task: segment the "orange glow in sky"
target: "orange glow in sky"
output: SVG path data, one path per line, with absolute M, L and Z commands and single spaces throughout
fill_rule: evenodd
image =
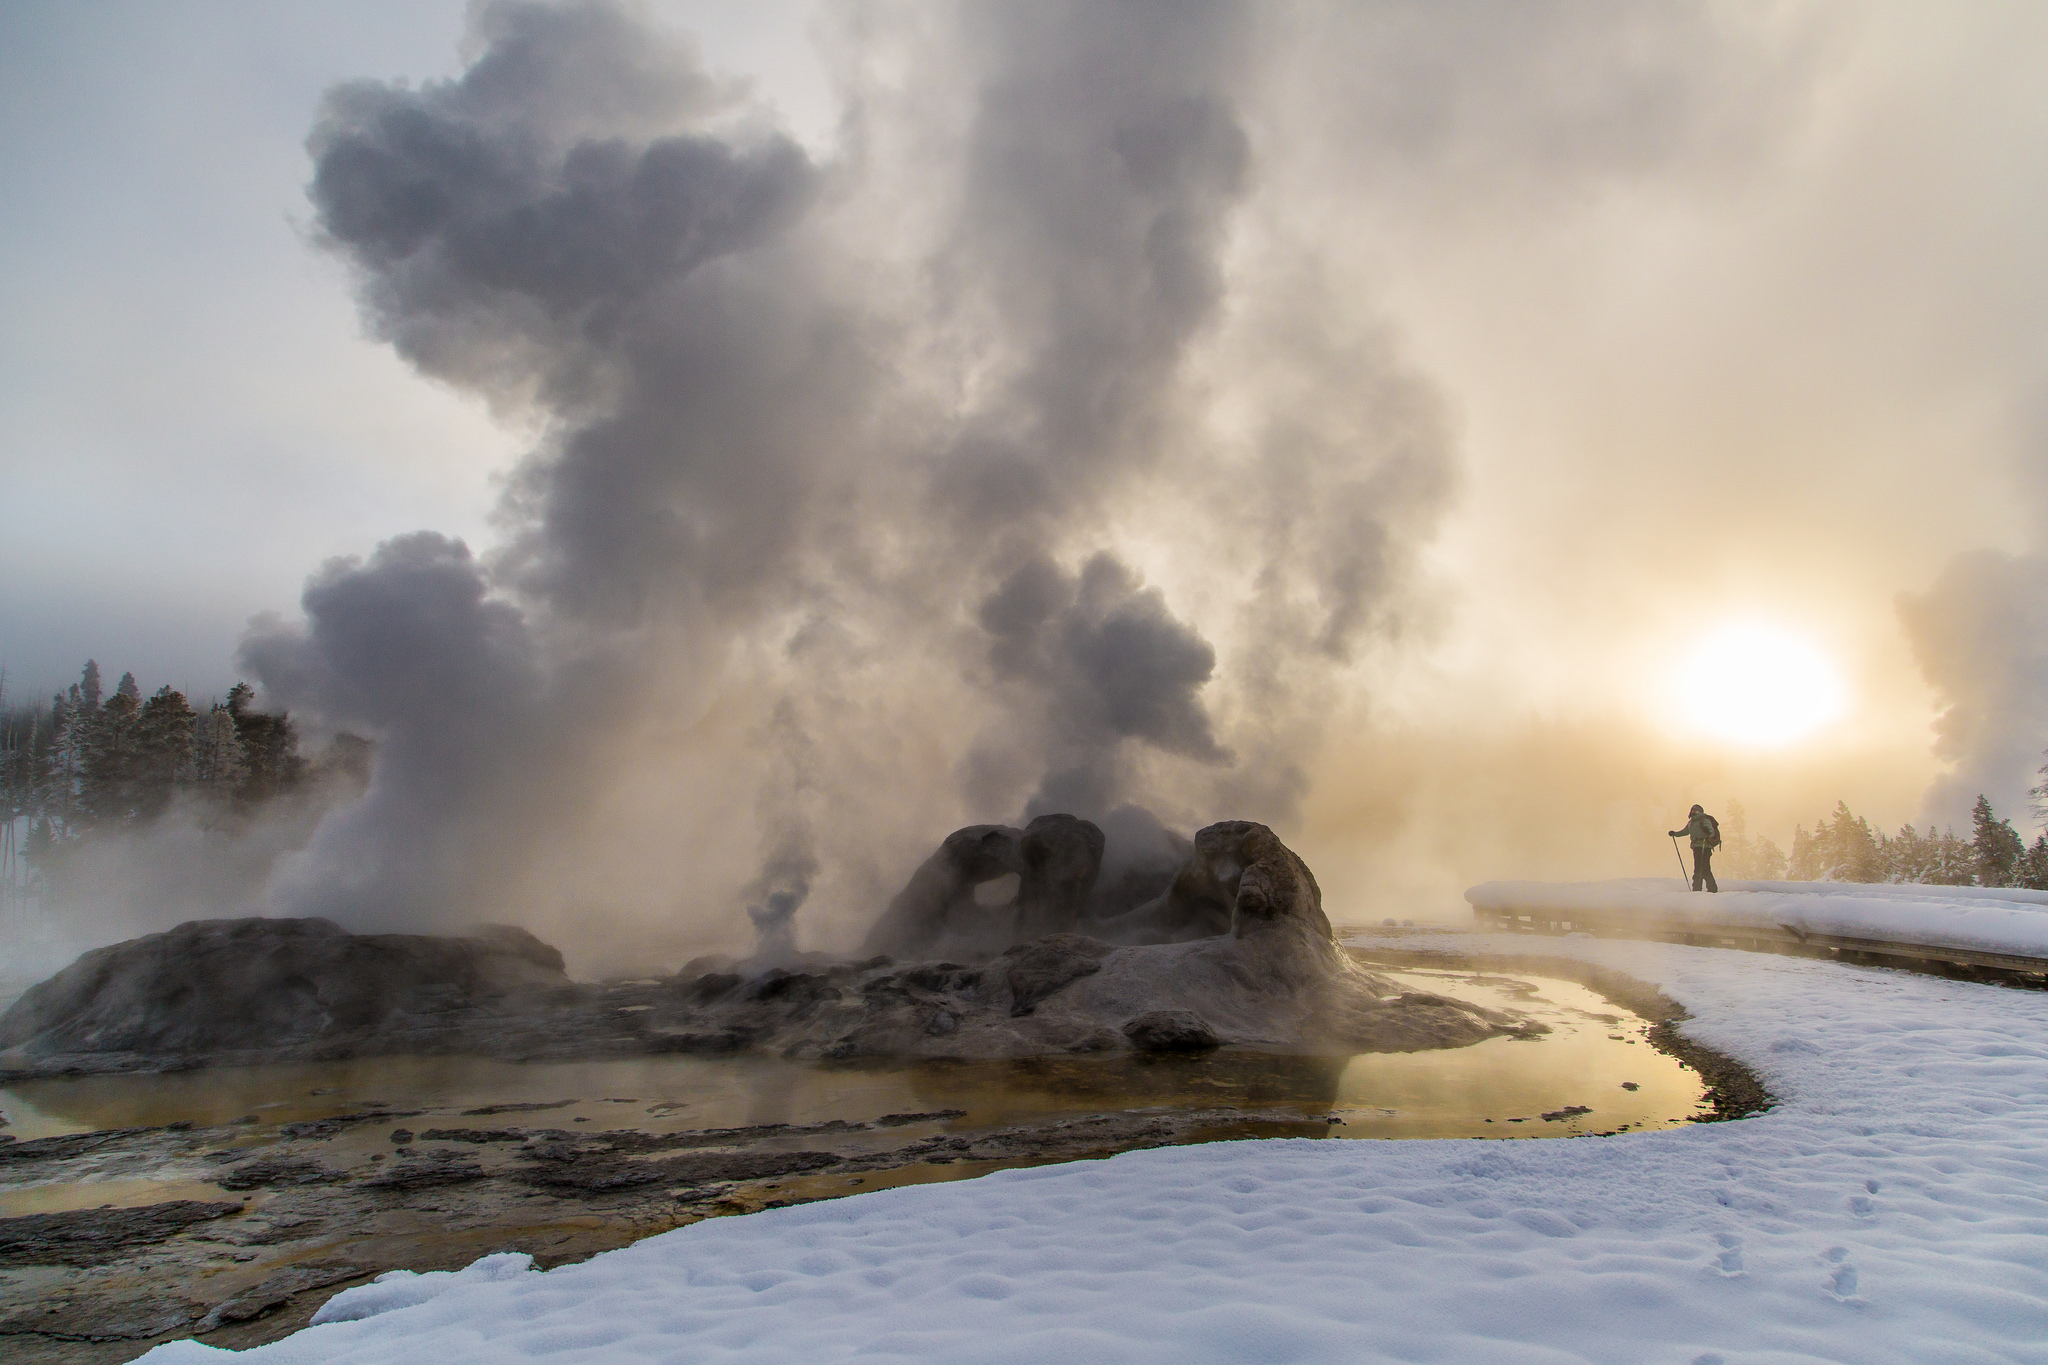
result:
M 1758 747 L 1779 747 L 1807 736 L 1846 713 L 1848 695 L 1837 666 L 1811 640 L 1785 628 L 1761 622 L 1735 622 L 1720 627 L 1701 639 L 1680 662 L 1673 679 L 1680 718 L 1690 729 L 1728 741 Z

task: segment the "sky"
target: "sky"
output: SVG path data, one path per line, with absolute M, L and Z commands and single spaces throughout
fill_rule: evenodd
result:
M 430 525 L 476 541 L 487 537 L 495 483 L 524 443 L 475 400 L 423 381 L 361 330 L 343 272 L 309 243 L 305 138 L 327 87 L 363 75 L 428 80 L 458 71 L 465 5 L 456 2 L 277 5 L 197 2 L 79 7 L 29 3 L 0 5 L 0 171 L 13 189 L 0 219 L 0 291 L 13 322 L 0 337 L 0 468 L 6 471 L 0 649 L 9 692 L 39 696 L 74 680 L 86 657 L 200 694 L 221 695 L 237 679 L 233 651 L 250 615 L 294 608 L 306 573 L 329 556 L 362 552 L 392 533 Z M 678 8 L 675 15 L 756 80 L 775 83 L 793 119 L 813 137 L 829 131 L 830 112 L 799 7 L 767 4 Z
M 0 336 L 0 659 L 9 696 L 48 694 L 85 660 L 207 697 L 247 676 L 306 725 L 378 738 L 379 779 L 264 875 L 263 906 L 429 924 L 494 906 L 536 925 L 688 921 L 710 939 L 750 899 L 817 882 L 816 939 L 857 920 L 955 823 L 1141 805 L 1178 829 L 1240 814 L 1275 824 L 1353 915 L 1451 916 L 1471 880 L 1654 873 L 1687 804 L 1737 801 L 1778 842 L 1844 800 L 1879 824 L 1962 821 L 1979 790 L 2031 831 L 2024 793 L 2048 743 L 2048 336 L 2047 15 L 2033 6 L 1559 3 L 1525 5 L 892 6 L 10 5 L 0 8 L 0 289 L 11 324 Z M 1718 732 L 1684 696 L 1746 622 L 1819 657 L 1840 688 L 1837 715 L 1776 744 Z

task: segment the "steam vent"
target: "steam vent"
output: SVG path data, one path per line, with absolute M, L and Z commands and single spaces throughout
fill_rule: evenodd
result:
M 1312 871 L 1268 829 L 1253 822 L 1227 821 L 1206 827 L 1169 863 L 1103 872 L 1104 833 L 1094 824 L 1070 815 L 1046 815 L 1024 827 L 972 826 L 950 835 L 879 918 L 865 946 L 875 954 L 942 961 L 893 973 L 866 988 L 870 1006 L 859 1025 L 830 1045 L 827 1055 L 890 1054 L 993 1056 L 1104 1049 L 1187 1050 L 1230 1044 L 1296 1052 L 1407 1050 L 1459 1046 L 1519 1028 L 1514 1018 L 1438 996 L 1408 993 L 1356 964 L 1336 946 Z M 988 889 L 1015 887 L 1007 902 Z
M 1105 871 L 1103 830 L 1072 815 L 1046 815 L 1024 827 L 972 826 L 950 835 L 878 917 L 860 959 L 791 969 L 755 963 L 637 983 L 585 985 L 567 979 L 555 951 L 520 931 L 493 927 L 462 938 L 351 934 L 324 920 L 266 919 L 202 922 L 95 951 L 24 995 L 0 1020 L 0 1074 L 23 1076 L 387 1054 L 462 1053 L 527 1058 L 770 1050 L 793 1058 L 1006 1057 L 1113 1051 L 1195 1051 L 1227 1045 L 1299 1054 L 1457 1047 L 1527 1027 L 1518 1017 L 1433 995 L 1410 993 L 1356 964 L 1336 945 L 1311 870 L 1265 826 L 1240 820 L 1210 825 L 1188 842 L 1160 831 L 1154 856 Z

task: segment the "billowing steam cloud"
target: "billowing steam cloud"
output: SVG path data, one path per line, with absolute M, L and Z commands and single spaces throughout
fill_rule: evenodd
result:
M 309 143 L 316 169 L 309 193 L 326 239 L 357 268 L 369 322 L 424 372 L 508 402 L 527 400 L 554 424 L 550 440 L 529 467 L 514 504 L 524 523 L 499 576 L 559 612 L 614 623 L 730 599 L 782 573 L 844 404 L 835 365 L 847 351 L 806 304 L 801 257 L 783 243 L 815 191 L 817 175 L 800 148 L 774 130 L 717 127 L 736 110 L 681 45 L 666 42 L 606 4 L 555 8 L 521 4 L 486 7 L 477 18 L 483 52 L 461 80 L 418 90 L 364 83 L 333 91 Z
M 813 885 L 884 885 L 950 821 L 1072 809 L 1163 839 L 1133 800 L 1185 817 L 1226 792 L 1237 816 L 1282 817 L 1301 780 L 1290 756 L 1315 689 L 1382 626 L 1450 488 L 1445 422 L 1377 333 L 1337 335 L 1305 277 L 1233 283 L 1229 246 L 1260 170 L 1241 104 L 1258 77 L 1247 9 L 1230 3 L 992 4 L 868 34 L 921 71 L 919 94 L 854 82 L 847 144 L 820 164 L 671 37 L 622 4 L 491 3 L 474 15 L 476 58 L 459 78 L 418 87 L 362 82 L 331 91 L 310 140 L 317 231 L 354 272 L 367 324 L 425 374 L 479 394 L 541 433 L 506 497 L 504 543 L 485 557 L 426 532 L 325 567 L 306 588 L 304 625 L 262 624 L 244 659 L 277 700 L 381 744 L 368 795 L 331 818 L 272 888 L 280 906 L 387 924 L 525 913 L 515 889 L 539 861 L 572 858 L 585 813 L 626 771 L 719 793 L 694 850 L 754 846 L 746 868 L 684 857 L 667 903 L 736 920 L 743 905 L 778 952 Z M 1226 590 L 1199 589 L 1207 626 L 1169 597 L 1221 574 Z M 947 128 L 919 98 L 964 113 Z
M 1987 550 L 1960 556 L 1948 565 L 1925 594 L 1901 596 L 1898 609 L 1922 671 L 1946 705 L 1936 724 L 1936 754 L 1953 765 L 1952 772 L 1938 780 L 1927 794 L 1925 817 L 1948 825 L 1965 825 L 1977 794 L 1987 795 L 1998 812 L 2024 818 L 2029 810 L 2026 791 L 2035 784 L 2048 742 L 2048 560 Z
M 1016 568 L 980 606 L 977 620 L 992 637 L 991 659 L 1000 677 L 1021 682 L 1044 697 L 1051 767 L 1025 814 L 1080 811 L 1099 816 L 1113 807 L 1122 785 L 1114 765 L 1122 739 L 1141 739 L 1163 751 L 1210 763 L 1228 762 L 1197 695 L 1214 671 L 1215 651 L 1194 630 L 1171 616 L 1158 589 L 1142 590 L 1130 570 L 1106 552 L 1091 558 L 1076 577 L 1067 575 L 1048 559 L 1035 558 Z
M 425 531 L 388 541 L 367 561 L 332 561 L 313 577 L 304 592 L 305 629 L 261 622 L 244 641 L 243 660 L 271 692 L 291 705 L 379 737 L 379 753 L 368 792 L 324 821 L 308 848 L 284 863 L 276 891 L 295 909 L 361 921 L 404 924 L 481 911 L 477 898 L 492 881 L 475 870 L 512 861 L 524 826 L 506 805 L 530 789 L 519 774 L 556 766 L 544 752 L 543 695 L 533 641 L 518 610 L 489 596 L 480 568 L 461 544 Z

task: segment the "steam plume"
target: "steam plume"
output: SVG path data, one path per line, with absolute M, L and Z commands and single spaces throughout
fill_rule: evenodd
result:
M 1927 792 L 1925 818 L 1947 825 L 1966 825 L 1975 796 L 1984 793 L 2001 813 L 2022 816 L 2048 741 L 2048 560 L 1987 550 L 1956 557 L 1925 594 L 1901 596 L 1898 610 L 1922 671 L 1945 705 L 1936 723 L 1936 754 L 1954 767 Z
M 1376 333 L 1340 338 L 1298 283 L 1249 280 L 1237 315 L 1228 246 L 1259 173 L 1242 106 L 1260 77 L 1249 10 L 1231 3 L 991 4 L 875 29 L 963 119 L 947 136 L 890 90 L 853 82 L 847 143 L 822 164 L 634 8 L 593 1 L 488 4 L 474 14 L 476 58 L 457 79 L 414 87 L 360 81 L 331 91 L 309 140 L 318 233 L 354 271 L 366 323 L 421 371 L 527 417 L 541 434 L 506 497 L 504 543 L 483 558 L 427 532 L 326 567 L 307 586 L 304 624 L 262 623 L 246 641 L 245 662 L 280 701 L 381 741 L 369 794 L 332 818 L 272 888 L 283 907 L 413 924 L 504 906 L 538 859 L 575 856 L 578 815 L 629 767 L 755 795 L 718 804 L 727 828 L 697 840 L 730 859 L 733 812 L 753 809 L 753 868 L 692 866 L 693 910 L 751 905 L 764 942 L 788 949 L 790 918 L 822 876 L 848 899 L 895 876 L 939 822 L 1066 809 L 1105 817 L 1137 800 L 1190 817 L 1227 791 L 1239 816 L 1281 817 L 1301 784 L 1291 753 L 1330 671 L 1381 626 L 1450 488 L 1448 440 L 1433 397 Z M 1233 346 L 1283 358 L 1292 412 L 1249 442 L 1215 426 L 1216 376 Z M 1197 619 L 1169 598 L 1207 562 L 1250 582 Z M 950 737 L 884 764 L 866 744 L 937 725 Z M 654 753 L 635 746 L 674 717 L 727 715 Z M 1161 515 L 1175 528 L 1134 555 L 1130 532 Z M 1157 844 L 1158 822 L 1127 812 L 1118 821 Z M 1254 705 L 1220 712 L 1219 681 Z

